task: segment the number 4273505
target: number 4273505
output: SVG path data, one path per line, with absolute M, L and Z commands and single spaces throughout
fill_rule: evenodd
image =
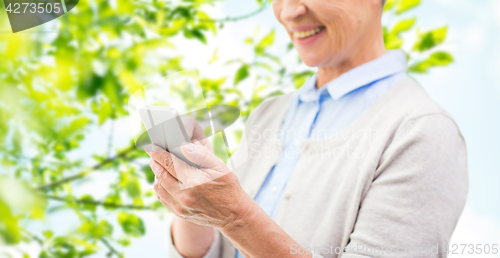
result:
M 498 244 L 453 244 L 449 246 L 445 246 L 444 251 L 444 253 L 453 254 L 497 254 L 499 253 Z
M 61 4 L 59 3 L 37 3 L 39 4 L 33 3 L 9 3 L 9 4 L 6 9 L 7 12 L 10 13 L 18 14 L 23 13 L 59 13 L 62 11 Z

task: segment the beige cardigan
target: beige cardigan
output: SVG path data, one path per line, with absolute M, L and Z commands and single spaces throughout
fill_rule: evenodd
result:
M 343 131 L 329 138 L 318 140 L 306 140 L 301 143 L 302 154 L 286 188 L 275 221 L 295 240 L 308 250 L 291 246 L 291 253 L 312 251 L 315 257 L 445 257 L 443 250 L 448 243 L 465 204 L 468 185 L 466 147 L 462 136 L 453 119 L 430 98 L 422 87 L 410 78 L 405 78 L 399 82 L 363 113 L 356 121 Z M 276 164 L 282 145 L 276 136 L 289 106 L 291 93 L 265 101 L 255 110 L 247 121 L 246 130 L 249 151 L 247 156 L 238 152 L 233 156 L 234 160 L 246 161 L 235 171 L 244 189 L 254 198 L 270 169 Z M 216 237 L 206 257 L 235 258 L 235 249 L 228 239 L 216 230 Z M 173 245 L 169 234 L 168 244 L 169 258 L 182 258 Z

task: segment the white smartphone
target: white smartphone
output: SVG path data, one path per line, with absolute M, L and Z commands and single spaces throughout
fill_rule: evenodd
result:
M 184 161 L 189 165 L 196 166 L 196 165 L 188 160 L 182 153 L 180 149 L 182 143 L 191 142 L 177 111 L 173 108 L 164 106 L 148 106 L 150 105 L 140 108 L 139 113 L 142 121 L 147 131 L 152 143 L 173 154 Z

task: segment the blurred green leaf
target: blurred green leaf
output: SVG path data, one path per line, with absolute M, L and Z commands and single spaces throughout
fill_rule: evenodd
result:
M 155 179 L 155 176 L 150 166 L 148 165 L 144 165 L 141 170 L 142 171 L 143 171 L 147 181 L 150 183 L 154 183 Z
M 385 3 L 383 11 L 386 12 L 392 9 L 396 4 L 399 0 L 386 0 L 386 3 Z
M 215 155 L 220 158 L 225 162 L 227 162 L 228 158 L 228 154 L 227 149 L 225 145 L 224 139 L 221 132 L 218 133 L 212 136 L 212 144 Z
M 14 214 L 21 213 L 26 217 L 39 219 L 44 217 L 45 209 L 47 205 L 47 200 L 40 195 L 26 184 L 9 178 L 5 176 L 0 175 L 0 198 L 10 209 Z
M 77 232 L 83 235 L 88 238 L 95 239 L 99 239 L 106 236 L 111 236 L 113 229 L 112 225 L 108 222 L 104 220 L 99 221 L 99 223 L 95 223 L 91 221 L 87 220 L 84 220 Z
M 435 65 L 442 66 L 446 66 L 452 63 L 454 60 L 453 56 L 450 53 L 442 51 L 437 51 L 439 52 L 432 53 L 430 57 Z
M 274 43 L 275 36 L 275 32 L 273 29 L 270 33 L 265 36 L 264 37 L 255 47 L 255 51 L 257 55 L 263 55 L 265 50 Z
M 20 219 L 39 219 L 43 217 L 47 203 L 46 199 L 37 194 L 34 190 L 30 188 L 25 184 L 5 176 L 0 175 L 0 242 L 11 245 L 14 244 L 18 244 L 21 240 L 21 230 Z
M 135 198 L 140 197 L 142 190 L 141 192 L 141 187 L 140 183 L 136 178 L 128 180 L 128 181 L 125 188 L 127 193 L 131 198 Z
M 293 82 L 294 80 L 295 88 L 297 89 L 303 86 L 306 81 L 312 76 L 314 75 L 314 72 L 310 71 L 306 71 L 302 72 L 293 74 Z
M 447 33 L 448 28 L 446 26 L 444 27 L 438 28 L 422 34 L 420 34 L 418 39 L 415 43 L 413 49 L 417 51 L 422 52 L 430 49 L 441 43 L 445 40 Z
M 89 241 L 84 240 L 73 236 L 58 236 L 47 243 L 44 249 L 43 248 L 38 258 L 53 258 L 55 257 L 60 258 L 64 258 L 85 257 L 94 254 L 98 249 L 97 245 Z
M 145 234 L 145 227 L 143 222 L 142 219 L 135 215 L 130 213 L 120 212 L 118 214 L 118 221 L 121 226 L 123 231 L 127 234 L 134 237 L 139 237 Z
M 47 230 L 43 232 L 43 234 L 47 239 L 51 239 L 54 235 L 53 231 L 49 230 Z
M 125 237 L 121 237 L 118 241 L 117 239 L 117 243 L 123 246 L 130 246 L 131 244 L 131 243 L 130 239 L 129 239 Z
M 446 66 L 450 64 L 454 61 L 453 57 L 450 53 L 442 51 L 438 51 L 438 52 L 433 53 L 426 59 L 410 66 L 408 69 L 409 72 L 420 73 L 427 73 L 430 68 L 440 66 Z
M 385 39 L 385 45 L 386 49 L 390 50 L 395 49 L 399 49 L 402 47 L 404 42 L 403 39 L 396 34 L 388 34 Z
M 416 7 L 421 4 L 421 0 L 400 0 L 397 5 L 396 9 L 396 13 L 399 14 L 400 14 Z
M 82 208 L 83 210 L 87 210 L 93 212 L 97 211 L 96 210 L 96 205 L 87 203 L 81 203 Z M 88 202 L 93 202 L 94 200 L 94 199 L 91 195 L 85 194 L 80 197 L 80 200 Z
M 59 132 L 60 133 L 64 136 L 62 137 L 68 137 L 74 134 L 83 128 L 89 123 L 90 123 L 90 119 L 87 117 L 82 117 L 74 119 L 68 126 L 62 128 Z
M 16 244 L 20 242 L 21 238 L 21 230 L 18 224 L 18 220 L 12 213 L 9 207 L 0 198 L 0 241 L 8 245 Z
M 206 44 L 207 42 L 205 35 L 198 29 L 194 29 L 188 30 L 190 29 L 184 29 L 184 36 L 187 38 L 195 38 L 202 42 L 202 43 Z
M 416 18 L 411 18 L 409 19 L 404 19 L 400 21 L 392 28 L 391 33 L 394 34 L 398 34 L 409 30 L 413 27 L 416 22 Z
M 245 79 L 249 76 L 249 66 L 245 64 L 244 64 L 237 70 L 234 81 L 234 85 L 236 85 L 240 82 Z
M 121 198 L 120 198 L 119 194 L 115 193 L 111 193 L 105 198 L 104 202 L 107 203 L 111 204 L 120 205 L 122 204 Z M 107 210 L 114 210 L 114 208 L 111 208 L 108 206 L 103 207 Z

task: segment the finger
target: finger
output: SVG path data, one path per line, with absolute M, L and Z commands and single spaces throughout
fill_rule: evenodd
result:
M 196 120 L 191 116 L 182 116 L 181 119 L 188 135 L 191 141 L 195 140 L 200 141 L 206 138 L 207 138 L 202 128 Z
M 197 175 L 198 169 L 186 163 L 182 160 L 178 158 L 174 155 L 168 152 L 156 152 L 152 151 L 154 152 L 149 152 L 151 158 L 164 168 L 166 172 L 172 176 L 177 180 L 180 181 L 180 184 L 188 182 L 188 181 L 193 175 Z M 155 167 L 156 171 L 161 171 L 161 169 Z M 206 148 L 201 146 L 200 146 L 200 148 Z
M 149 163 L 152 170 L 156 178 L 160 175 L 162 175 L 160 174 L 167 171 L 158 163 L 152 158 L 151 158 Z
M 178 177 L 173 165 L 175 157 L 176 156 L 172 154 L 155 145 L 148 145 L 145 149 L 149 156 L 155 161 L 159 164 L 169 173 L 178 180 Z
M 181 150 L 183 154 L 188 160 L 201 167 L 206 168 L 217 168 L 226 164 L 222 160 L 215 155 L 215 154 L 205 147 L 197 145 L 190 143 L 186 143 L 181 146 Z
M 182 183 L 174 177 L 161 165 L 153 159 L 150 159 L 150 166 L 152 170 L 155 175 L 155 187 L 157 183 L 158 184 L 162 184 L 163 187 L 167 189 L 177 190 L 181 188 L 178 185 Z
M 165 189 L 174 189 L 176 190 L 180 188 L 178 186 L 179 182 L 173 176 L 168 173 L 163 169 L 163 175 L 160 177 L 156 177 L 154 186 L 154 190 L 156 194 L 158 199 L 165 207 L 171 211 L 173 210 L 174 205 L 176 201 L 172 194 Z M 160 170 L 162 169 L 161 165 L 157 164 L 158 168 L 156 169 Z
M 145 146 L 144 151 L 149 155 L 154 152 L 158 152 L 161 153 L 166 152 L 166 150 L 158 146 L 153 144 L 148 144 L 150 145 Z
M 181 209 L 179 203 L 175 198 L 175 197 L 160 186 L 156 188 L 155 189 L 159 197 L 160 202 L 168 209 L 173 213 L 178 216 L 183 217 L 181 213 Z
M 167 151 L 160 147 L 156 145 L 152 144 L 145 146 L 144 150 L 150 157 L 154 159 L 153 156 L 156 157 L 163 157 L 163 155 L 167 155 L 164 153 L 168 153 Z
M 181 214 L 180 214 L 178 210 L 176 210 L 175 206 L 170 203 L 167 202 L 161 199 L 160 198 L 160 202 L 171 212 L 175 215 L 180 218 L 186 219 L 186 216 L 185 216 Z
M 207 148 L 211 153 L 214 153 L 213 149 L 209 140 L 207 139 L 209 138 L 207 138 L 203 140 L 203 142 L 198 141 L 194 141 L 192 142 L 193 144 Z
M 166 208 L 170 211 L 172 212 L 173 208 L 172 207 L 169 203 L 165 201 L 160 198 L 159 200 L 164 207 L 165 205 L 165 209 Z M 177 215 L 176 213 L 175 215 Z
M 214 153 L 211 142 L 210 142 L 209 138 L 205 138 L 201 140 L 200 139 L 199 143 L 206 148 L 212 153 Z
M 155 193 L 156 193 L 160 200 L 161 200 L 165 201 L 171 205 L 172 205 L 175 203 L 175 199 L 172 194 L 167 191 L 160 183 L 155 183 L 154 188 Z
M 180 184 L 183 184 L 182 183 L 165 170 L 162 166 L 158 164 L 157 166 L 161 168 L 157 168 L 159 169 L 163 169 L 163 171 L 160 175 L 156 177 L 155 182 L 155 187 L 158 187 L 162 188 L 166 191 L 172 194 L 176 191 L 180 190 Z M 155 189 L 156 192 L 156 188 Z
M 181 119 L 191 141 L 191 142 L 195 142 L 196 141 L 208 148 L 213 152 L 213 150 L 210 141 L 206 135 L 203 128 L 201 126 L 192 116 L 182 116 Z

